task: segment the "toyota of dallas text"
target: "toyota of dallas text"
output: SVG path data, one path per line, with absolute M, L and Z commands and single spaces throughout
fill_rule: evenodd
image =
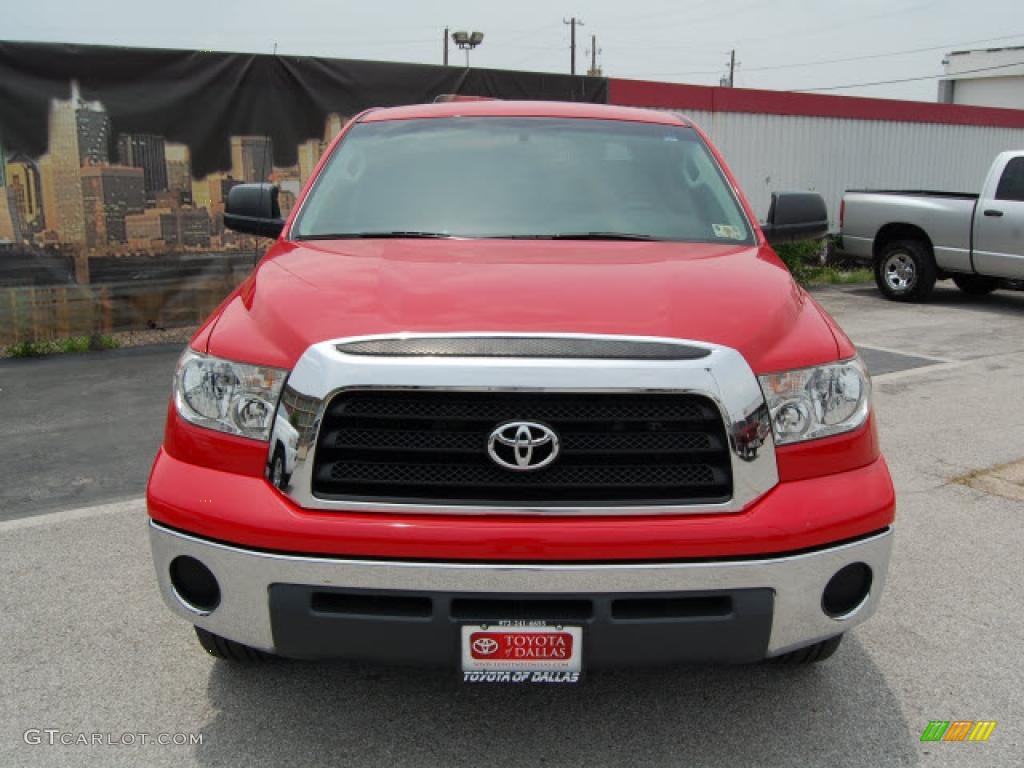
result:
M 892 545 L 896 497 L 877 437 L 870 378 L 852 343 L 814 299 L 796 284 L 769 244 L 825 235 L 828 216 L 820 195 L 777 191 L 761 225 L 722 158 L 697 125 L 672 113 L 583 104 L 480 101 L 370 110 L 354 118 L 328 149 L 289 216 L 282 219 L 272 184 L 243 184 L 230 190 L 225 225 L 275 239 L 253 272 L 197 331 L 178 362 L 163 440 L 148 485 L 149 530 L 157 580 L 168 608 L 193 625 L 201 646 L 215 657 L 243 663 L 279 657 L 447 666 L 468 682 L 573 682 L 601 667 L 685 663 L 818 662 L 834 654 L 844 635 L 873 614 L 881 597 Z

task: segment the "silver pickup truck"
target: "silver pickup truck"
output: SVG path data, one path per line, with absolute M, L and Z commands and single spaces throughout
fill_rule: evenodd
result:
M 998 287 L 1001 279 L 1024 280 L 1024 150 L 999 153 L 989 170 L 980 195 L 930 191 L 849 190 L 844 196 L 840 212 L 841 248 L 847 254 L 872 263 L 877 285 L 884 296 L 892 300 L 915 301 L 926 300 L 938 279 L 951 278 L 960 289 L 970 295 L 985 295 Z

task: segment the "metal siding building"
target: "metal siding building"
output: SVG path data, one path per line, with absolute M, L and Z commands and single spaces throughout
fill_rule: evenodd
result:
M 820 192 L 828 203 L 833 229 L 838 229 L 839 206 L 844 190 L 858 188 L 933 189 L 971 193 L 979 190 L 994 156 L 1005 149 L 1024 149 L 1024 111 L 867 99 L 613 80 L 610 89 L 610 102 L 682 112 L 708 133 L 725 157 L 759 217 L 767 215 L 771 191 L 810 190 Z

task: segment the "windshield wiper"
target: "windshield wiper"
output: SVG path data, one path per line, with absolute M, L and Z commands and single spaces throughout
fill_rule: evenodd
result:
M 295 240 L 326 240 L 349 239 L 392 239 L 405 238 L 414 239 L 418 238 L 433 239 L 445 239 L 453 237 L 443 233 L 420 231 L 388 231 L 370 232 L 355 232 L 300 235 Z
M 626 240 L 645 241 L 658 240 L 659 238 L 645 234 L 617 232 L 589 231 L 591 232 L 567 233 L 560 233 L 553 236 L 552 239 L 567 240 Z
M 650 235 L 633 233 L 617 232 L 589 231 L 587 232 L 577 232 L 557 233 L 542 235 L 510 235 L 500 239 L 526 239 L 549 240 L 616 240 L 639 241 L 657 241 L 661 239 Z

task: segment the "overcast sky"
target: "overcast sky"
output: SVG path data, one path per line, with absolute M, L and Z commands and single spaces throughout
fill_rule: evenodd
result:
M 509 0 L 500 3 L 477 0 L 357 0 L 112 0 L 6 0 L 0 36 L 8 40 L 69 42 L 270 53 L 300 54 L 332 57 L 441 63 L 443 27 L 484 31 L 486 41 L 470 56 L 473 66 L 558 72 L 569 72 L 569 29 L 562 21 L 573 14 L 585 21 L 578 38 L 578 72 L 589 64 L 590 35 L 597 34 L 598 61 L 606 75 L 714 85 L 724 72 L 730 48 L 737 49 L 736 86 L 792 90 L 813 89 L 940 75 L 943 54 L 950 50 L 1024 45 L 1024 0 L 716 0 Z M 822 91 L 843 94 L 935 101 L 937 85 L 933 79 Z M 452 49 L 452 63 L 464 63 L 463 53 Z

